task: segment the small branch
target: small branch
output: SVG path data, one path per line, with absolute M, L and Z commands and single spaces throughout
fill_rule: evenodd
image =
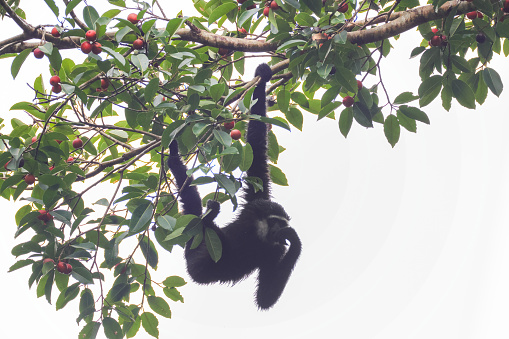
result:
M 76 15 L 73 9 L 70 13 L 69 13 L 78 26 L 84 30 L 85 31 L 87 31 L 89 29 L 86 24 L 81 21 Z M 63 1 L 66 6 L 69 4 L 69 0 L 63 0 Z
M 4 8 L 6 12 L 12 20 L 16 22 L 16 23 L 25 33 L 29 33 L 29 34 L 33 33 L 36 29 L 34 27 L 18 16 L 6 2 L 5 0 L 0 0 L 0 6 Z

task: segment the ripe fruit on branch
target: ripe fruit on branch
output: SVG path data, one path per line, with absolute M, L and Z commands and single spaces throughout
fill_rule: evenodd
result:
M 54 260 L 50 258 L 46 258 L 43 260 L 43 264 L 50 262 L 53 264 L 54 264 Z
M 30 185 L 34 183 L 35 183 L 35 176 L 32 174 L 28 174 L 24 176 L 24 180 L 26 184 Z
M 485 42 L 486 38 L 486 36 L 481 32 L 476 35 L 476 41 L 481 44 Z
M 53 220 L 53 217 L 48 211 L 44 210 L 39 210 L 40 215 L 37 218 L 45 223 L 49 222 L 49 221 Z
M 279 5 L 275 2 L 277 1 L 272 1 L 270 4 L 270 8 L 274 10 L 278 10 L 280 8 Z
M 247 30 L 245 28 L 241 28 L 237 31 L 241 34 L 247 34 Z
M 346 107 L 351 107 L 354 103 L 354 98 L 350 96 L 345 96 L 343 99 L 343 105 Z
M 56 37 L 56 38 L 60 37 L 60 33 L 58 29 L 55 26 L 51 31 L 52 36 Z
M 66 162 L 69 163 L 73 162 L 75 160 L 74 157 L 69 157 Z
M 348 10 L 349 6 L 348 2 L 345 2 L 345 3 L 339 6 L 337 10 L 338 12 L 342 13 L 346 13 Z
M 246 0 L 238 0 L 236 1 L 240 4 L 243 4 Z
M 86 32 L 85 36 L 86 40 L 91 41 L 95 41 L 97 36 L 97 34 L 95 30 L 90 30 Z
M 434 35 L 435 33 L 435 35 L 439 32 L 438 28 L 432 28 L 431 30 Z
M 101 49 L 102 45 L 98 42 L 94 42 L 92 45 L 92 52 L 97 55 L 101 53 L 102 51 L 102 47 Z
M 57 75 L 50 77 L 50 81 L 49 81 L 52 86 L 58 85 L 61 81 L 60 77 Z
M 35 48 L 33 51 L 33 53 L 35 58 L 40 59 L 44 57 L 44 52 L 42 52 L 39 48 Z
M 225 129 L 229 130 L 233 129 L 234 125 L 235 127 L 235 122 L 233 121 L 229 121 L 231 122 L 226 122 L 222 125 L 226 128 Z
M 32 136 L 31 142 L 34 143 L 37 141 L 37 137 L 35 135 L 33 138 Z
M 72 271 L 72 266 L 69 264 L 62 261 L 59 261 L 57 265 L 57 268 L 58 272 L 65 274 L 70 274 Z
M 77 149 L 77 148 L 81 148 L 83 145 L 83 141 L 79 138 L 75 138 L 77 139 L 73 140 L 72 145 L 73 147 Z
M 442 37 L 440 36 L 433 36 L 430 41 L 430 45 L 436 47 L 441 45 L 442 43 Z
M 137 50 L 141 50 L 142 49 L 144 45 L 144 41 L 141 39 L 136 39 L 133 43 L 133 48 Z
M 52 92 L 56 94 L 60 93 L 62 90 L 62 88 L 60 84 L 56 84 L 56 85 L 52 87 Z
M 358 80 L 357 81 L 357 85 L 359 92 L 361 90 L 363 86 L 362 81 Z
M 127 20 L 131 22 L 133 24 L 137 24 L 139 21 L 137 17 L 137 14 L 133 13 L 131 13 L 127 16 Z
M 248 10 L 257 8 L 256 7 L 256 5 L 254 4 L 252 5 L 251 5 L 246 8 Z
M 234 140 L 239 140 L 241 138 L 241 134 L 240 130 L 235 129 L 230 132 L 231 139 L 232 138 Z
M 86 54 L 89 54 L 92 50 L 92 44 L 88 41 L 84 41 L 81 45 L 81 51 Z
M 503 10 L 505 13 L 509 13 L 509 0 L 505 0 L 503 4 Z
M 269 16 L 270 9 L 269 7 L 265 7 L 263 11 L 263 15 L 267 17 Z
M 107 78 L 103 78 L 102 80 L 101 78 L 101 85 L 100 85 L 102 89 L 107 89 L 109 86 L 109 80 Z
M 227 56 L 225 55 L 229 54 L 230 50 L 225 48 L 219 48 L 218 50 L 218 54 L 222 56 Z

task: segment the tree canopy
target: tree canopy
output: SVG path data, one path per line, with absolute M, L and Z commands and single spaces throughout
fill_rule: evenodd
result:
M 159 266 L 159 251 L 182 245 L 201 230 L 200 219 L 178 214 L 178 193 L 164 164 L 169 142 L 178 138 L 181 153 L 189 156 L 190 173 L 195 173 L 194 185 L 203 185 L 210 190 L 203 200 L 231 201 L 235 207 L 239 204 L 237 193 L 244 179 L 256 184 L 257 178 L 243 177 L 253 160 L 250 146 L 243 141 L 247 120 L 260 119 L 273 127 L 269 135 L 270 176 L 275 184 L 288 185 L 283 169 L 276 167 L 279 154 L 284 151 L 276 136 L 278 128 L 302 130 L 304 114 L 338 123 L 340 133 L 347 137 L 353 122 L 367 128 L 383 127 L 387 141 L 394 147 L 403 131 L 416 132 L 418 123 L 431 123 L 424 108 L 438 98 L 445 110 L 450 110 L 453 99 L 470 110 L 483 103 L 490 92 L 498 97 L 504 88 L 498 72 L 489 65 L 495 54 L 509 56 L 509 1 L 455 1 L 381 0 L 351 1 L 313 0 L 237 1 L 229 0 L 193 1 L 199 15 L 167 17 L 162 2 L 133 1 L 135 8 L 121 0 L 110 0 L 105 12 L 80 0 L 38 1 L 56 14 L 53 23 L 32 26 L 19 0 L 0 0 L 2 19 L 14 21 L 22 32 L 0 42 L 0 58 L 12 58 L 11 74 L 15 79 L 27 58 L 35 58 L 52 73 L 51 79 L 34 78 L 24 102 L 12 103 L 11 109 L 26 112 L 31 121 L 11 118 L 9 128 L 3 126 L 0 159 L 2 171 L 0 193 L 3 198 L 27 202 L 16 214 L 16 238 L 25 239 L 11 250 L 17 259 L 10 271 L 30 266 L 29 286 L 36 286 L 37 296 L 45 298 L 59 309 L 79 296 L 78 322 L 83 326 L 79 338 L 94 338 L 102 325 L 107 338 L 134 337 L 141 326 L 152 336 L 159 337 L 157 316 L 172 317 L 168 301 L 184 302 L 178 289 L 186 283 L 182 277 L 170 275 L 163 281 L 152 281 L 150 272 Z M 423 38 L 410 54 L 420 60 L 419 74 L 422 83 L 416 92 L 388 93 L 380 72 L 383 59 L 392 51 L 391 39 L 416 28 Z M 244 70 L 247 58 L 265 58 L 275 73 L 267 90 L 271 119 L 250 115 L 251 95 L 257 80 Z M 110 197 L 95 201 L 87 201 L 87 192 L 101 185 L 113 186 Z M 211 253 L 220 253 L 221 246 L 208 231 L 204 237 Z M 67 50 L 82 50 L 83 57 L 66 56 Z M 370 88 L 362 84 L 367 77 L 376 79 Z M 94 208 L 101 205 L 105 212 L 97 217 Z M 106 289 L 107 275 L 113 280 Z

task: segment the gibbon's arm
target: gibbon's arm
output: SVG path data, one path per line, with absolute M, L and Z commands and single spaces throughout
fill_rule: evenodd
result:
M 283 291 L 286 285 L 294 267 L 301 253 L 301 242 L 297 234 L 293 228 L 289 227 L 285 227 L 278 232 L 277 237 L 282 240 L 286 239 L 290 241 L 290 247 L 281 260 L 276 260 L 260 267 L 259 274 L 256 301 L 260 309 L 267 309 L 271 307 L 277 302 Z
M 267 127 L 265 123 L 257 120 L 249 120 L 246 141 L 251 145 L 253 152 L 253 161 L 251 166 L 246 175 L 260 178 L 263 182 L 263 191 L 260 191 L 256 192 L 250 183 L 245 190 L 245 198 L 247 202 L 257 199 L 270 199 L 270 176 L 267 164 Z M 253 93 L 253 99 L 258 101 L 251 107 L 251 113 L 266 117 L 266 94 L 265 90 L 266 84 L 272 77 L 272 72 L 270 68 L 267 64 L 261 64 L 256 68 L 255 76 L 260 76 L 260 80 Z
M 202 216 L 202 208 L 201 199 L 197 189 L 195 186 L 189 186 L 194 177 L 188 177 L 186 173 L 187 169 L 179 154 L 177 141 L 175 140 L 169 144 L 169 155 L 167 163 L 169 168 L 173 175 L 177 186 L 180 191 L 180 198 L 182 202 L 184 214 L 192 214 L 198 216 Z

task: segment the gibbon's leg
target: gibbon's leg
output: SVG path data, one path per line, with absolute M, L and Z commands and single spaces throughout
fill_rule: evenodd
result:
M 258 286 L 256 298 L 256 303 L 260 309 L 267 309 L 273 306 L 279 299 L 286 285 L 299 256 L 301 252 L 301 243 L 297 234 L 293 228 L 286 227 L 278 231 L 278 236 L 280 242 L 284 242 L 286 240 L 290 240 L 290 247 L 286 253 L 282 258 L 274 257 L 270 260 L 266 260 L 266 263 L 260 266 L 258 281 Z
M 256 192 L 250 183 L 246 186 L 244 199 L 248 202 L 257 199 L 270 199 L 270 176 L 267 161 L 267 127 L 265 123 L 257 120 L 250 120 L 248 126 L 246 140 L 251 146 L 253 151 L 253 161 L 251 166 L 246 175 L 260 178 L 263 183 L 263 190 Z M 266 83 L 272 78 L 272 72 L 270 68 L 267 64 L 261 64 L 256 68 L 255 76 L 260 76 L 260 80 L 253 93 L 253 99 L 258 101 L 251 107 L 251 113 L 265 117 L 266 115 L 266 94 L 265 89 Z

